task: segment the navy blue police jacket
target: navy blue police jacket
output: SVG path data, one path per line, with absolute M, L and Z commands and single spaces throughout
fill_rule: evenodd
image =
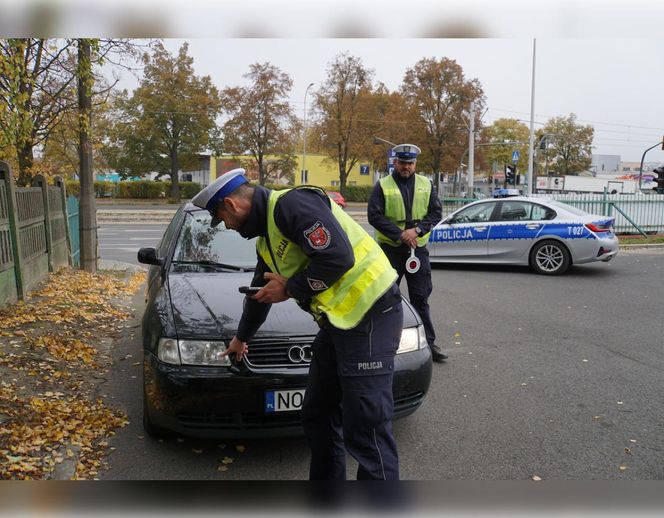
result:
M 353 266 L 355 259 L 352 247 L 346 233 L 342 228 L 332 212 L 329 199 L 323 192 L 313 189 L 297 188 L 281 196 L 275 207 L 275 223 L 285 237 L 300 246 L 309 259 L 308 267 L 288 279 L 286 286 L 288 293 L 297 300 L 302 309 L 309 307 L 309 300 L 319 291 L 333 285 L 341 276 Z M 239 231 L 244 238 L 267 237 L 268 199 L 271 191 L 261 186 L 256 186 L 252 202 L 252 208 L 247 222 Z M 257 302 L 247 297 L 237 333 L 237 338 L 245 343 L 252 337 L 265 320 L 272 305 Z M 271 271 L 259 254 L 252 286 L 262 286 L 266 284 L 264 273 Z M 313 227 L 320 229 L 321 225 L 327 232 L 317 232 L 318 240 L 310 242 Z M 321 243 L 320 236 L 327 236 L 327 242 Z

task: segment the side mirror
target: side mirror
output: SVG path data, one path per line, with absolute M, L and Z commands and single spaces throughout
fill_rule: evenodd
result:
M 163 259 L 157 257 L 156 248 L 152 247 L 145 247 L 138 250 L 137 257 L 138 262 L 144 264 L 156 265 L 160 266 L 163 265 Z

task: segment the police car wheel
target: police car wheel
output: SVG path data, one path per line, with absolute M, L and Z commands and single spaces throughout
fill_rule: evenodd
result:
M 559 275 L 565 272 L 569 268 L 571 261 L 569 252 L 565 246 L 557 241 L 550 240 L 546 240 L 536 244 L 532 249 L 530 253 L 530 265 L 537 273 L 545 275 Z

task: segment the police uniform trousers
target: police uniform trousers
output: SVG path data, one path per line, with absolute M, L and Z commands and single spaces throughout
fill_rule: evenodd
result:
M 435 345 L 436 336 L 430 313 L 430 309 L 428 301 L 433 289 L 431 277 L 431 267 L 429 259 L 429 253 L 426 246 L 415 248 L 415 255 L 420 261 L 420 269 L 415 273 L 408 273 L 406 270 L 406 263 L 410 256 L 410 248 L 404 245 L 397 247 L 381 244 L 382 249 L 397 272 L 398 276 L 396 283 L 399 285 L 403 276 L 405 275 L 407 284 L 409 300 L 412 305 L 417 311 L 423 321 L 427 342 L 431 346 Z
M 379 299 L 356 327 L 346 330 L 337 329 L 328 322 L 324 322 L 312 345 L 312 358 L 302 411 L 304 432 L 311 450 L 310 480 L 346 480 L 346 450 L 358 463 L 357 479 L 399 480 L 399 472 L 397 448 L 392 432 L 393 400 L 392 386 L 395 354 L 399 344 L 403 323 L 403 310 L 397 285 L 393 285 L 387 294 Z M 388 306 L 380 301 L 389 301 Z

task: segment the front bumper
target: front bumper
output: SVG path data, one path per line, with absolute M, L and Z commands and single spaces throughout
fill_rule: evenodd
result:
M 160 362 L 152 353 L 146 352 L 143 357 L 146 410 L 153 425 L 182 435 L 203 438 L 248 438 L 294 436 L 302 435 L 301 412 L 296 411 L 265 413 L 265 393 L 269 390 L 305 389 L 308 369 L 277 369 L 255 372 L 244 367 L 238 368 L 175 366 Z M 404 417 L 414 412 L 423 401 L 430 384 L 432 368 L 431 354 L 428 347 L 414 352 L 396 355 L 393 390 L 395 405 L 394 418 Z

